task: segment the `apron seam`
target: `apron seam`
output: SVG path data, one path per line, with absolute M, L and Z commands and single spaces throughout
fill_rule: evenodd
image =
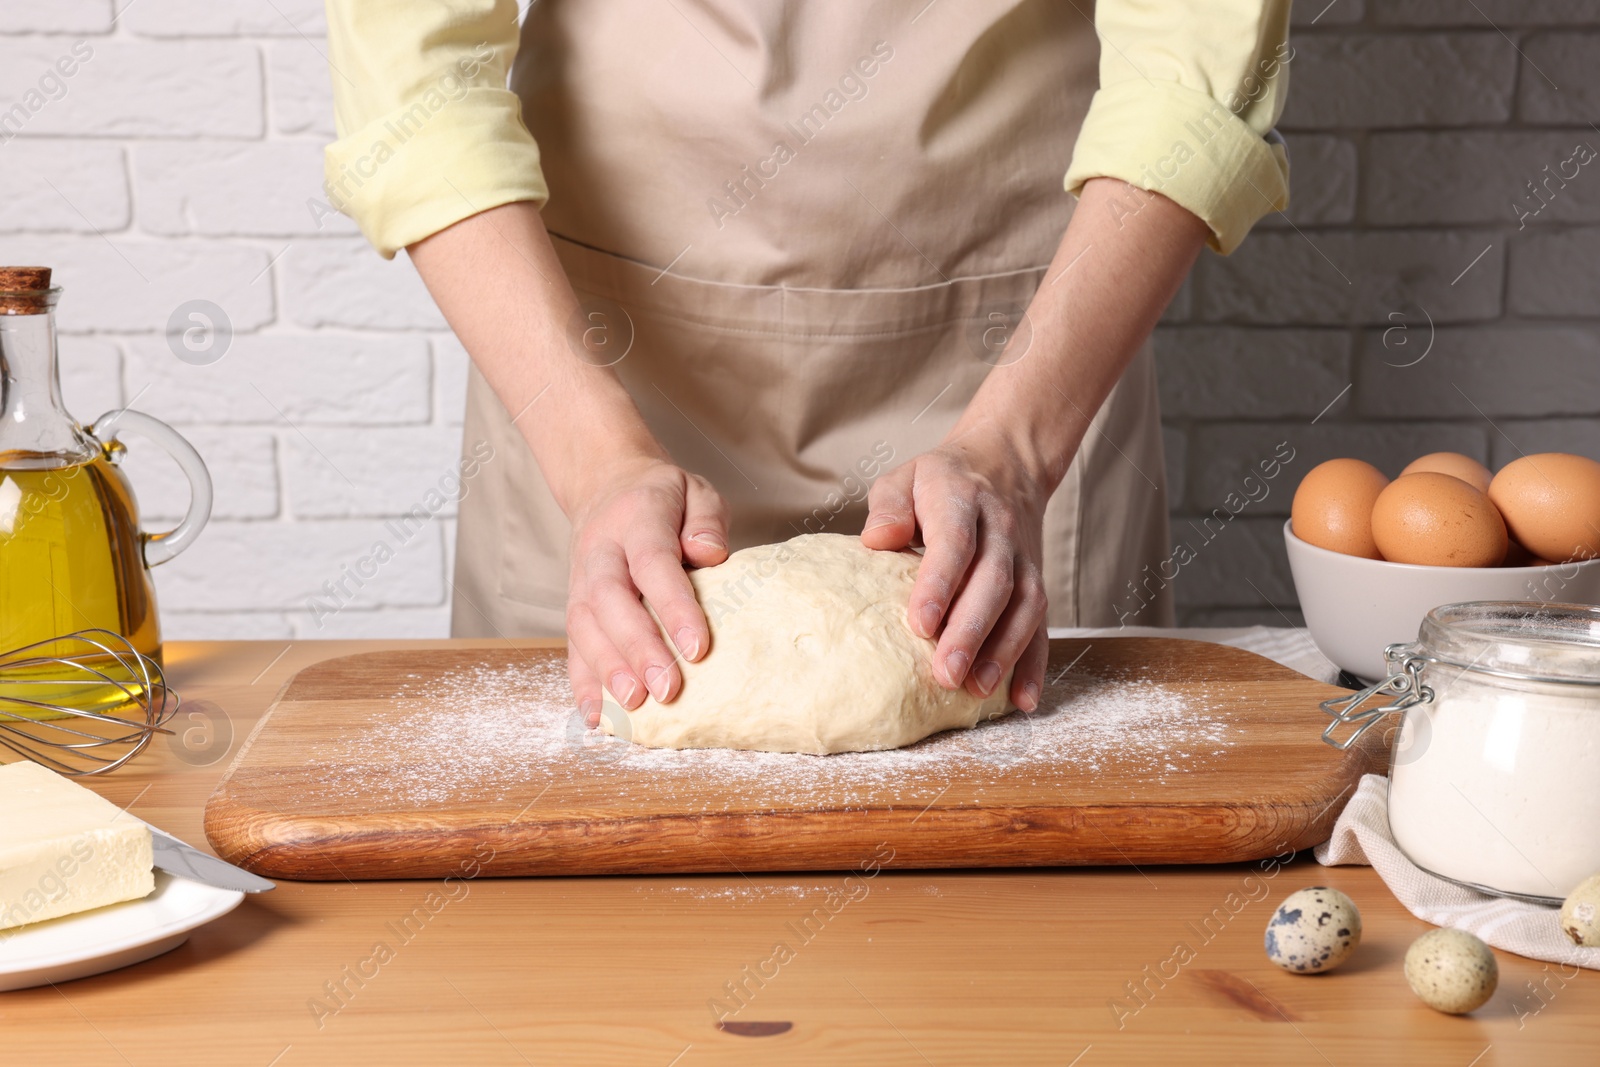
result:
M 552 231 L 549 236 L 560 242 L 589 253 L 615 260 L 643 272 L 656 271 L 661 278 L 683 283 L 712 287 L 722 290 L 737 290 L 757 295 L 782 293 L 791 294 L 811 294 L 910 295 L 935 292 L 965 283 L 989 281 L 1048 271 L 1051 264 L 1047 262 L 976 274 L 967 274 L 916 286 L 821 287 L 788 285 L 784 283 L 764 284 L 725 281 L 671 272 L 662 273 L 660 267 L 622 254 L 593 246 Z
M 554 234 L 550 235 L 572 250 L 576 263 L 562 257 L 571 284 L 578 292 L 614 301 L 625 308 L 631 306 L 664 323 L 695 328 L 726 336 L 770 339 L 880 341 L 938 333 L 971 321 L 973 317 L 949 310 L 948 304 L 979 306 L 968 294 L 981 294 L 985 287 L 1028 286 L 1029 300 L 1049 271 L 1049 263 L 978 275 L 969 275 L 920 286 L 831 289 L 725 282 L 675 275 L 658 276 L 655 281 L 616 276 L 624 264 L 644 272 L 653 269 L 630 258 Z M 883 327 L 840 331 L 818 326 L 789 328 L 790 309 L 824 301 L 842 305 L 859 300 L 864 308 L 874 301 L 927 302 L 941 297 L 947 308 L 928 312 L 910 311 L 896 318 L 891 307 Z M 736 310 L 721 316 L 684 311 L 684 304 L 695 297 L 695 288 L 724 301 L 731 298 L 751 304 L 774 299 L 778 304 L 779 330 L 771 327 L 771 315 Z M 644 298 L 647 287 L 666 278 L 673 279 L 678 299 Z
M 933 323 L 899 329 L 864 332 L 796 332 L 784 330 L 764 330 L 752 327 L 723 326 L 667 313 L 652 308 L 654 320 L 725 335 L 761 338 L 776 340 L 843 340 L 848 341 L 896 339 L 946 331 L 951 327 L 971 321 L 969 317 L 956 317 Z M 780 298 L 780 318 L 783 308 L 785 298 Z

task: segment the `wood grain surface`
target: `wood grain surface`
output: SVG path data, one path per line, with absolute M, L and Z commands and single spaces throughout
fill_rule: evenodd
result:
M 284 690 L 206 804 L 205 835 L 222 857 L 266 876 L 314 880 L 443 877 L 475 867 L 474 857 L 494 855 L 494 876 L 857 869 L 888 851 L 899 868 L 1205 863 L 1253 860 L 1300 849 L 1327 837 L 1339 805 L 1363 773 L 1383 769 L 1386 753 L 1380 731 L 1344 754 L 1322 743 L 1320 700 L 1339 692 L 1252 653 L 1224 646 L 1161 637 L 1054 641 L 1041 712 L 936 736 L 907 751 L 839 756 L 657 751 L 585 733 L 570 710 L 561 649 L 370 653 L 326 662 L 299 673 Z
M 1472 1016 L 1448 1017 L 1425 1007 L 1408 989 L 1401 964 L 1407 944 L 1433 927 L 1406 913 L 1369 866 L 1320 867 L 1306 849 L 1281 861 L 1201 866 L 900 870 L 892 861 L 873 878 L 841 872 L 356 882 L 281 882 L 155 960 L 97 977 L 0 995 L 5 1064 L 101 1067 L 412 1065 L 659 1067 L 840 1064 L 879 1067 L 1119 1067 L 1123 1065 L 1441 1064 L 1454 1067 L 1593 1066 L 1600 1041 L 1600 982 L 1596 975 L 1499 952 L 1500 991 Z M 90 789 L 201 847 L 202 804 L 285 682 L 304 667 L 358 651 L 466 649 L 488 641 L 169 642 L 167 674 L 185 697 L 175 733 Z M 1265 921 L 1289 892 L 1316 883 L 1342 889 L 1361 906 L 1365 936 L 1355 957 L 1338 971 L 1312 977 L 1279 972 L 1261 953 Z M 776 974 L 752 980 L 782 939 L 797 953 Z M 829 921 L 804 939 L 791 932 L 822 907 Z M 1198 954 L 1175 973 L 1166 963 L 1181 940 Z M 719 1027 L 713 1001 L 733 1012 Z M 379 942 L 394 953 L 373 965 Z M 749 990 L 732 1002 L 728 984 Z

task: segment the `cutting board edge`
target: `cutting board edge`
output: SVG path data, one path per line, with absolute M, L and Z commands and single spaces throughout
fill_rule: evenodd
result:
M 909 858 L 899 869 L 1001 868 L 1035 866 L 1134 866 L 1250 862 L 1293 852 L 1328 839 L 1338 812 L 1325 802 L 1312 814 L 1314 801 L 1240 805 L 1212 804 L 1170 805 L 1161 812 L 1170 829 L 1221 828 L 1182 851 L 1146 851 L 1126 841 L 1120 846 L 1102 830 L 1149 821 L 1150 809 L 1139 804 L 988 809 L 968 807 L 936 809 L 923 830 L 909 830 L 927 814 L 904 807 L 855 809 L 856 824 L 846 836 L 823 824 L 827 812 L 652 815 L 628 820 L 575 818 L 521 824 L 516 838 L 505 839 L 506 825 L 461 826 L 442 833 L 437 827 L 385 827 L 327 835 L 328 819 L 296 818 L 220 798 L 205 813 L 206 837 L 223 859 L 263 876 L 296 880 L 411 879 L 459 876 L 485 845 L 495 858 L 508 853 L 513 857 L 490 872 L 491 877 L 552 877 L 852 869 L 860 865 L 867 840 L 879 838 Z M 813 835 L 827 834 L 838 850 L 786 851 L 799 835 L 783 824 L 817 823 Z M 1029 836 L 1024 849 L 995 850 L 993 828 L 981 822 L 1005 822 Z M 725 832 L 755 823 L 766 824 L 758 837 L 734 832 L 704 833 L 707 823 L 721 823 Z M 951 818 L 961 822 L 972 842 L 950 849 Z M 594 842 L 595 851 L 578 860 L 567 859 L 582 841 Z M 658 843 L 697 839 L 711 845 L 680 849 Z M 847 838 L 864 844 L 853 853 L 837 843 Z M 334 863 L 329 851 L 338 851 L 342 862 Z M 546 842 L 551 831 L 563 836 Z
M 205 807 L 208 811 L 214 798 L 221 794 L 245 761 L 257 739 L 263 732 L 284 700 L 288 689 L 299 675 L 297 673 L 281 685 L 265 711 L 242 743 L 225 769 L 205 802 Z
M 251 804 L 247 798 L 232 796 L 232 766 L 205 803 L 203 814 L 204 835 L 221 856 L 245 867 L 252 856 L 319 838 L 326 828 L 337 825 L 338 816 L 296 816 Z M 1318 799 L 1304 800 L 1288 797 L 1265 798 L 1265 806 L 1275 811 L 1306 811 L 1319 804 L 1317 813 L 1307 822 L 1306 832 L 1325 824 L 1329 832 L 1339 813 L 1338 801 L 1354 790 L 1366 774 L 1383 773 L 1389 756 L 1386 739 L 1372 730 L 1339 755 L 1317 782 Z M 522 821 L 527 828 L 544 830 L 596 825 L 619 827 L 642 826 L 646 821 L 727 819 L 735 820 L 824 817 L 826 810 L 798 808 L 769 812 L 693 813 L 658 815 L 627 821 L 600 818 L 599 813 L 575 812 L 564 818 Z M 1262 810 L 1262 798 L 1246 798 L 1235 804 L 1214 802 L 1170 803 L 1162 810 L 1185 812 L 1245 812 Z M 1151 811 L 1143 801 L 1124 804 L 1099 804 L 1088 807 L 1065 804 L 1003 809 L 1010 812 Z M 431 828 L 418 827 L 411 831 L 383 826 L 367 831 L 342 831 L 337 836 L 344 841 L 439 832 Z M 889 805 L 854 809 L 854 814 L 888 819 L 907 810 Z M 484 834 L 503 830 L 505 825 L 489 821 L 453 828 L 456 833 Z M 931 809 L 936 816 L 974 810 L 974 805 Z M 396 822 L 403 822 L 409 813 L 395 812 Z M 528 809 L 523 806 L 512 818 L 518 819 Z M 1332 791 L 1334 801 L 1319 800 Z M 508 811 L 515 802 L 506 801 Z

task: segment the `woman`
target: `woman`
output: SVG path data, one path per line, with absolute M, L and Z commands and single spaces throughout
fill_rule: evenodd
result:
M 386 257 L 405 247 L 473 362 L 465 441 L 496 449 L 461 508 L 452 628 L 458 636 L 569 634 L 569 674 L 580 709 L 595 722 L 604 690 L 631 711 L 649 694 L 670 701 L 682 683 L 675 657 L 700 658 L 710 637 L 682 567 L 717 564 L 733 549 L 808 532 L 855 532 L 875 550 L 926 544 L 907 621 L 937 643 L 935 672 L 943 684 L 986 696 L 1015 664 L 1010 700 L 1032 711 L 1042 690 L 1046 626 L 1171 621 L 1171 603 L 1158 597 L 1135 619 L 1113 608 L 1144 566 L 1167 555 L 1164 478 L 1149 333 L 1203 245 L 1230 253 L 1261 215 L 1287 205 L 1287 157 L 1273 130 L 1287 88 L 1287 0 L 1171 3 L 937 0 L 539 0 L 520 26 L 510 0 L 330 0 L 330 58 L 341 139 L 327 150 L 327 191 Z M 640 597 L 656 611 L 675 648 L 662 640 Z

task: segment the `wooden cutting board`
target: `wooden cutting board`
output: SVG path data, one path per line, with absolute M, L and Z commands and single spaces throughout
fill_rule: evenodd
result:
M 904 750 L 831 756 L 648 749 L 585 731 L 572 710 L 561 648 L 380 652 L 335 659 L 303 670 L 289 682 L 207 802 L 206 836 L 223 858 L 266 876 L 313 880 L 865 868 L 1197 863 L 1254 860 L 1323 841 L 1360 775 L 1386 767 L 1386 739 L 1376 730 L 1346 753 L 1322 743 L 1320 700 L 1341 692 L 1242 649 L 1185 640 L 1129 637 L 1053 641 L 1041 710 L 939 735 Z

